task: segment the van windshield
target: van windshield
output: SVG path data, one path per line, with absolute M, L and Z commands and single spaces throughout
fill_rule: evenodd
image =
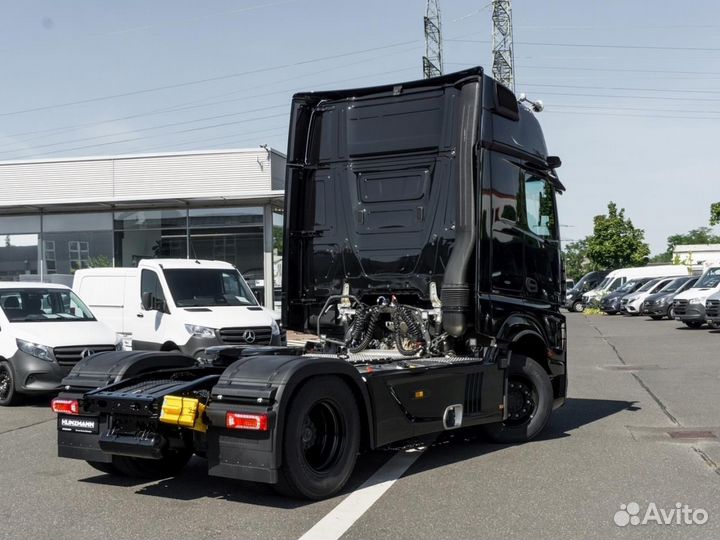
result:
M 694 288 L 714 288 L 720 284 L 720 267 L 715 268 L 711 268 L 699 279 Z
M 259 304 L 239 272 L 233 269 L 212 269 L 192 268 L 190 269 L 165 269 L 164 274 L 174 301 L 178 307 L 241 306 L 255 306 Z
M 76 295 L 68 289 L 17 288 L 0 290 L 0 306 L 10 322 L 96 321 L 96 320 L 90 311 Z
M 659 292 L 668 293 L 675 292 L 688 281 L 688 277 L 681 277 L 673 280 L 666 284 Z
M 604 290 L 607 286 L 612 280 L 614 278 L 608 277 L 607 277 L 601 281 L 595 288 L 597 290 Z

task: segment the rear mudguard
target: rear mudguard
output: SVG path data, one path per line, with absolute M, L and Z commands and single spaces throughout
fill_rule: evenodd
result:
M 363 438 L 366 448 L 374 448 L 373 413 L 367 389 L 357 369 L 341 359 L 294 356 L 254 356 L 239 359 L 227 368 L 212 391 L 211 401 L 206 412 L 210 425 L 208 432 L 208 468 L 211 475 L 235 478 L 274 484 L 278 482 L 278 473 L 282 460 L 282 444 L 285 420 L 288 405 L 299 386 L 310 377 L 333 375 L 340 377 L 352 389 L 362 421 Z M 268 432 L 237 431 L 225 429 L 226 415 L 228 411 L 269 414 L 269 428 Z
M 112 351 L 93 355 L 79 361 L 62 381 L 62 386 L 69 391 L 74 390 L 83 391 L 107 386 L 148 371 L 165 369 L 193 367 L 198 363 L 193 358 L 174 352 L 130 351 Z

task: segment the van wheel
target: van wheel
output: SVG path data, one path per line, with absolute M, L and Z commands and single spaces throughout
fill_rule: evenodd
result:
M 652 315 L 650 316 L 652 320 L 659 320 L 663 319 L 663 316 L 661 315 Z
M 704 323 L 701 321 L 685 321 L 684 323 L 690 328 L 694 329 L 698 329 L 702 327 Z
M 667 317 L 669 320 L 673 320 L 675 316 L 674 309 L 671 305 L 668 309 Z
M 4 360 L 0 362 L 0 406 L 9 406 L 16 405 L 20 400 L 21 395 L 17 392 L 14 373 L 13 369 L 9 362 Z
M 149 459 L 115 455 L 111 465 L 113 472 L 126 476 L 138 478 L 155 479 L 170 477 L 175 476 L 183 469 L 193 455 L 192 450 L 184 449 L 168 451 L 161 459 Z
M 574 312 L 580 313 L 584 311 L 585 307 L 581 301 L 577 300 L 572 304 L 571 309 Z
M 481 426 L 484 433 L 491 441 L 499 443 L 518 443 L 527 441 L 538 435 L 546 425 L 552 412 L 553 398 L 552 386 L 548 374 L 534 359 L 513 353 L 508 371 L 507 419 L 502 422 Z
M 354 468 L 358 452 L 360 439 L 360 417 L 352 391 L 342 379 L 332 376 L 325 376 L 309 380 L 302 386 L 289 404 L 282 447 L 282 465 L 279 483 L 274 487 L 281 493 L 290 496 L 318 500 L 336 494 L 346 483 Z

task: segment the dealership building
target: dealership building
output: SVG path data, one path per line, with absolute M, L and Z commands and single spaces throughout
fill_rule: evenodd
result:
M 273 306 L 273 288 L 279 286 L 281 241 L 285 156 L 276 150 L 262 147 L 249 149 L 44 160 L 43 161 L 0 161 L 0 280 L 71 281 L 73 271 L 82 268 L 108 266 L 131 267 L 144 258 L 189 258 L 222 260 L 234 264 L 243 274 L 265 305 Z

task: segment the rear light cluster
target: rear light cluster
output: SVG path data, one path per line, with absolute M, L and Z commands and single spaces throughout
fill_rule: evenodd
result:
M 268 431 L 268 414 L 253 414 L 233 412 L 226 412 L 226 428 L 231 429 L 237 429 L 259 431 Z
M 56 398 L 51 401 L 51 407 L 54 413 L 59 413 L 73 415 L 79 415 L 79 402 L 76 400 L 62 399 Z

